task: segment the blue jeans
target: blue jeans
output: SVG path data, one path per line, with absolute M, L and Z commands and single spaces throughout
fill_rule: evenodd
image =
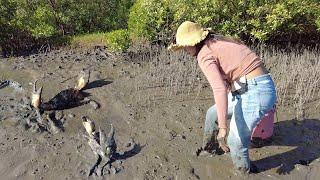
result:
M 213 105 L 207 110 L 205 123 L 204 132 L 207 134 L 209 134 L 216 130 L 218 130 L 217 121 L 218 120 L 217 113 L 216 105 Z M 231 91 L 228 95 L 228 106 L 227 115 L 229 120 L 232 116 L 233 110 L 233 100 L 232 102 L 233 97 L 231 93 Z
M 252 79 L 247 79 L 248 87 L 248 91 L 241 95 L 237 95 L 233 97 L 230 93 L 228 96 L 228 116 L 231 116 L 230 127 L 228 138 L 228 145 L 230 149 L 230 153 L 234 164 L 236 168 L 244 168 L 248 170 L 250 169 L 250 162 L 248 150 L 249 145 L 252 131 L 257 124 L 264 115 L 266 113 L 273 107 L 276 101 L 276 92 L 274 83 L 270 75 L 266 74 L 267 75 L 262 75 Z M 217 117 L 216 106 L 214 105 L 208 109 L 206 116 L 205 126 L 204 130 L 206 134 L 217 130 Z

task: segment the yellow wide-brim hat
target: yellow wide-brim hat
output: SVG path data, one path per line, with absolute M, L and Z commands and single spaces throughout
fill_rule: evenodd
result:
M 185 21 L 178 27 L 176 35 L 176 43 L 171 43 L 168 48 L 168 50 L 176 51 L 181 49 L 187 46 L 194 46 L 199 43 L 206 38 L 209 33 L 211 30 L 211 28 L 202 28 L 199 24 L 189 21 Z

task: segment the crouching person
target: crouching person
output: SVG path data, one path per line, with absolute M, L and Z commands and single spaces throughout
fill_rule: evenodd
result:
M 216 104 L 217 126 L 212 126 L 211 132 L 217 131 L 216 139 L 221 149 L 225 152 L 230 151 L 233 163 L 237 170 L 243 173 L 248 173 L 254 169 L 251 164 L 248 151 L 253 130 L 265 114 L 272 109 L 276 101 L 276 92 L 274 83 L 270 75 L 264 66 L 260 58 L 242 42 L 222 36 L 213 34 L 209 28 L 202 28 L 199 24 L 187 21 L 179 26 L 176 35 L 176 43 L 170 45 L 168 49 L 175 51 L 176 50 L 183 49 L 190 55 L 196 58 L 199 66 L 206 77 L 212 88 L 214 97 Z M 232 98 L 232 106 L 228 106 L 228 93 L 231 89 Z M 228 109 L 232 115 L 229 127 L 227 121 Z

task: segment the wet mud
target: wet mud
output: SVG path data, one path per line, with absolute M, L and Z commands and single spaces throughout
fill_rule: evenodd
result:
M 250 175 L 245 177 L 235 174 L 229 154 L 215 155 L 204 157 L 196 156 L 195 151 L 201 146 L 205 114 L 207 110 L 213 103 L 213 99 L 210 88 L 194 63 L 182 61 L 172 62 L 166 61 L 160 62 L 161 56 L 153 59 L 142 58 L 138 54 L 134 56 L 127 54 L 111 56 L 102 49 L 90 50 L 60 50 L 30 56 L 0 59 L 0 79 L 2 83 L 0 91 L 0 177 L 4 179 L 144 179 L 277 179 L 317 179 L 320 174 L 320 112 L 316 112 L 304 119 L 296 120 L 293 115 L 283 110 L 279 110 L 275 125 L 275 131 L 271 143 L 263 147 L 250 149 L 250 157 L 259 169 L 259 173 Z M 46 102 L 63 90 L 74 87 L 77 80 L 77 73 L 86 68 L 91 71 L 90 81 L 84 90 L 92 101 L 72 108 L 44 112 L 41 116 L 49 128 L 44 128 L 36 122 L 38 117 L 30 101 L 34 81 L 38 78 L 38 84 L 44 87 L 42 98 Z M 110 124 L 114 126 L 118 153 L 113 163 L 102 177 L 94 173 L 88 177 L 90 168 L 97 161 L 97 157 L 88 144 L 87 132 L 82 124 L 82 116 L 87 116 L 106 132 L 110 131 Z

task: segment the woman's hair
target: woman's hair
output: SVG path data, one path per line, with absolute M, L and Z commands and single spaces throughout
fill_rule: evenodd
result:
M 229 36 L 225 36 L 217 34 L 215 34 L 211 32 L 210 32 L 207 37 L 206 40 L 207 38 L 219 40 L 230 42 L 231 42 L 239 44 L 244 44 L 240 39 L 233 37 Z
M 240 39 L 229 36 L 225 36 L 217 34 L 212 33 L 214 32 L 209 32 L 209 33 L 204 40 L 203 40 L 197 44 L 196 44 L 195 48 L 196 46 L 197 54 L 200 51 L 204 44 L 208 39 L 213 40 L 220 40 L 234 43 L 239 44 L 244 44 Z

